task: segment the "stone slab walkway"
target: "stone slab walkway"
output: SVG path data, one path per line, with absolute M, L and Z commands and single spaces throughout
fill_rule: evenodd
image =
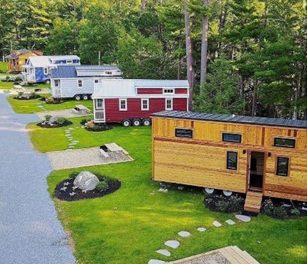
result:
M 126 162 L 134 160 L 130 156 L 123 153 L 114 154 L 108 158 L 103 157 L 100 152 L 99 147 L 94 147 L 92 148 L 75 149 L 71 149 L 60 151 L 47 152 L 47 155 L 51 163 L 53 169 L 56 170 L 72 168 L 84 167 L 89 166 L 100 165 L 114 163 Z
M 31 264 L 35 263 L 50 264 L 68 264 L 75 263 L 75 259 L 68 244 L 67 237 L 59 221 L 52 201 L 47 190 L 47 183 L 46 179 L 51 170 L 50 164 L 46 155 L 36 152 L 31 145 L 27 131 L 25 127 L 27 123 L 37 121 L 36 115 L 17 115 L 11 109 L 7 101 L 5 94 L 0 93 L 0 194 L 0 263 L 11 264 Z
M 40 119 L 45 119 L 43 118 L 47 115 L 50 115 L 54 117 L 58 117 L 71 118 L 77 117 L 88 116 L 92 114 L 85 114 L 81 112 L 79 113 L 73 111 L 73 109 L 63 109 L 65 110 L 49 111 L 45 111 L 36 113 L 37 115 Z

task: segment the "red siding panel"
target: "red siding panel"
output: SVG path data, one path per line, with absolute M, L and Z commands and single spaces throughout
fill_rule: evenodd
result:
M 119 111 L 119 99 L 105 99 L 105 110 L 106 122 L 111 123 L 118 123 L 125 119 L 140 118 L 149 118 L 151 114 L 157 112 L 165 110 L 165 98 L 149 98 L 149 106 L 150 106 L 148 111 L 141 111 L 141 98 L 127 98 L 127 111 Z M 179 111 L 187 111 L 187 98 L 174 98 L 173 101 L 173 109 Z
M 175 90 L 175 94 L 187 94 L 188 93 L 186 88 L 176 88 Z
M 162 94 L 163 92 L 162 88 L 137 88 L 137 94 Z

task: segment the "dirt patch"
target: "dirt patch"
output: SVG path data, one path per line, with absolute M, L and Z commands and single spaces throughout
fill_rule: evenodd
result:
M 73 189 L 73 184 L 74 178 L 72 179 L 68 179 L 64 180 L 57 185 L 55 191 L 55 195 L 58 199 L 68 201 L 74 201 L 84 199 L 90 199 L 104 196 L 105 195 L 112 193 L 118 190 L 121 186 L 121 182 L 117 180 L 110 180 L 108 183 L 108 189 L 102 191 L 95 189 L 91 191 L 84 192 L 80 189 Z M 73 193 L 75 194 L 73 195 L 69 195 Z M 65 190 L 61 189 L 64 188 Z

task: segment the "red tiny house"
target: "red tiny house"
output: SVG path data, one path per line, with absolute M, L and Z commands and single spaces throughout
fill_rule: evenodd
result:
M 94 119 L 95 123 L 121 123 L 125 126 L 133 125 L 137 126 L 142 124 L 145 125 L 150 125 L 150 115 L 153 113 L 165 110 L 169 110 L 184 111 L 188 110 L 188 101 L 189 97 L 188 90 L 188 82 L 179 80 L 134 80 L 114 79 L 112 80 L 105 80 L 95 85 L 93 96 L 92 95 L 94 106 Z

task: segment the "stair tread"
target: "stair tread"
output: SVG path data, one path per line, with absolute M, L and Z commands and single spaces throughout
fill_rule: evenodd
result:
M 258 213 L 260 211 L 261 207 L 263 194 L 259 192 L 256 192 L 248 191 L 246 195 L 245 203 L 244 206 L 244 210 Z

